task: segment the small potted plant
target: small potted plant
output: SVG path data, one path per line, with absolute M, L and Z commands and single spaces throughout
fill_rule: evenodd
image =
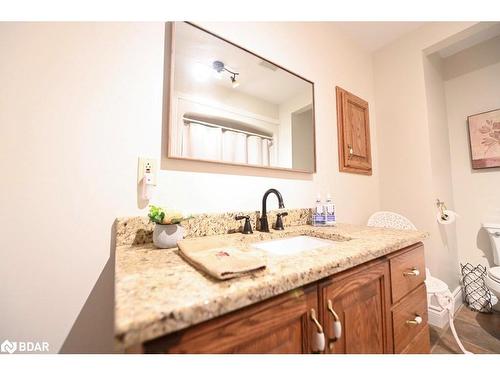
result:
M 179 211 L 167 210 L 161 207 L 151 205 L 148 216 L 151 222 L 156 223 L 153 233 L 153 239 L 154 245 L 158 248 L 166 249 L 167 248 L 173 248 L 177 246 L 177 242 L 183 238 L 184 234 L 184 228 L 178 224 L 186 218 Z

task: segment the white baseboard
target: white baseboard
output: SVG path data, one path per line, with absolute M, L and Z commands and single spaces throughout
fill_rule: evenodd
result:
M 435 326 L 439 328 L 444 328 L 448 324 L 449 320 L 448 312 L 444 310 L 439 306 L 428 305 L 428 320 L 429 324 Z M 454 298 L 454 313 L 463 305 L 462 290 L 460 286 L 454 290 L 452 294 Z

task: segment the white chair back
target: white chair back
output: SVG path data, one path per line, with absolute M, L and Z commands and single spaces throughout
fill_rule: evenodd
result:
M 415 230 L 417 229 L 413 223 L 409 219 L 402 215 L 393 212 L 385 211 L 380 211 L 371 215 L 368 221 L 367 225 L 369 226 L 386 228 L 399 229 L 406 229 Z

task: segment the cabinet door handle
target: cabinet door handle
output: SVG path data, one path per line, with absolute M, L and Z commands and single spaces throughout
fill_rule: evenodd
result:
M 329 298 L 327 301 L 327 308 L 328 312 L 332 315 L 334 321 L 333 322 L 333 337 L 328 340 L 329 345 L 329 349 L 333 349 L 333 343 L 337 341 L 341 337 L 342 333 L 342 324 L 338 315 L 334 310 L 332 301 Z
M 403 275 L 406 276 L 418 276 L 420 275 L 420 271 L 415 267 L 413 267 L 411 271 L 403 272 Z
M 415 315 L 415 318 L 412 320 L 408 320 L 407 319 L 406 324 L 413 325 L 420 325 L 423 321 L 422 317 L 418 315 Z
M 347 145 L 348 147 L 349 153 L 348 157 L 349 159 L 352 158 L 352 157 L 354 153 L 354 151 L 351 145 Z
M 316 311 L 312 308 L 310 311 L 310 317 L 316 327 L 316 331 L 313 335 L 312 344 L 312 352 L 315 353 L 319 353 L 325 350 L 325 340 L 323 328 L 317 319 L 316 315 Z

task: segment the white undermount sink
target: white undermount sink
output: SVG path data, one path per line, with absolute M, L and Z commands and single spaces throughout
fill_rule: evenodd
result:
M 302 235 L 304 236 L 300 236 L 287 238 L 267 241 L 259 242 L 252 245 L 252 247 L 266 252 L 273 255 L 291 255 L 306 251 L 308 251 L 334 245 L 334 241 L 326 240 L 314 237 Z

